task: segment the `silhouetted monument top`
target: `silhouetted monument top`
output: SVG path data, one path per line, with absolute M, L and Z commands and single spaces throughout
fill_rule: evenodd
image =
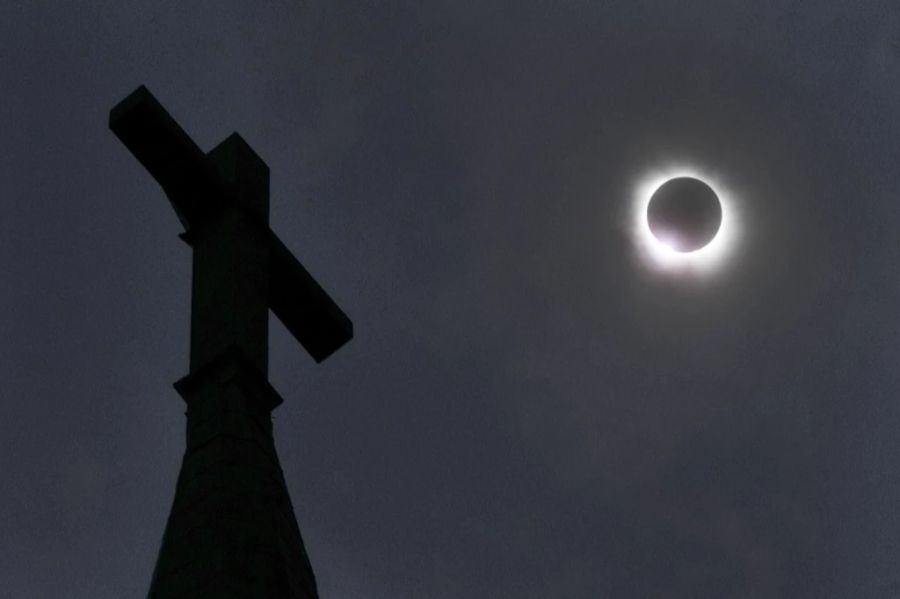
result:
M 193 245 L 195 231 L 222 217 L 224 212 L 237 207 L 244 220 L 240 227 L 223 227 L 217 248 L 221 254 L 236 235 L 265 236 L 261 243 L 268 246 L 268 268 L 271 275 L 263 283 L 268 292 L 261 298 L 318 363 L 323 360 L 352 338 L 352 323 L 343 312 L 268 227 L 268 167 L 236 132 L 206 155 L 193 141 L 145 87 L 141 86 L 116 106 L 110 113 L 110 128 L 161 185 L 186 231 L 185 240 Z M 205 340 L 193 338 L 198 334 L 210 333 L 192 326 L 192 348 Z M 215 310 L 213 304 L 226 298 L 218 297 L 202 308 Z M 215 269 L 217 265 L 204 262 L 195 266 Z M 192 350 L 192 370 L 198 365 Z M 227 307 L 233 309 L 246 307 L 239 304 Z M 239 314 L 226 320 L 240 320 Z M 198 291 L 204 291 L 194 286 L 195 300 Z M 200 307 L 194 302 L 194 313 Z
M 270 308 L 317 362 L 325 359 L 352 337 L 352 323 L 268 227 L 269 169 L 241 137 L 234 133 L 208 153 L 201 151 L 143 85 L 110 111 L 110 128 L 162 186 L 186 231 L 181 236 L 193 249 L 190 372 L 174 385 L 187 404 L 187 446 L 148 596 L 152 599 L 204 599 L 212 597 L 268 597 L 282 599 L 317 599 L 317 587 L 273 443 L 271 412 L 282 400 L 267 380 L 268 348 L 268 312 Z

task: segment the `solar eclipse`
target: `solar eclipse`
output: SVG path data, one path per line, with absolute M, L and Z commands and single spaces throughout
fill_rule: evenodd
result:
M 734 194 L 718 178 L 691 168 L 671 168 L 648 174 L 638 183 L 632 209 L 632 232 L 635 244 L 647 264 L 659 270 L 682 273 L 687 271 L 698 273 L 716 270 L 733 249 L 738 232 L 737 205 Z

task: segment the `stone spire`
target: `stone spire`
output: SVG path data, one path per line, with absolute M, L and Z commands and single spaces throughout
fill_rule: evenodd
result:
M 187 404 L 187 447 L 148 597 L 152 599 L 235 598 L 317 598 L 315 579 L 293 511 L 273 441 L 271 411 L 283 401 L 267 380 L 267 321 L 270 308 L 318 363 L 352 338 L 352 323 L 268 227 L 268 167 L 239 135 L 233 134 L 207 154 L 201 151 L 143 85 L 110 111 L 110 128 L 162 186 L 186 230 L 181 236 L 193 249 L 190 373 L 174 385 Z

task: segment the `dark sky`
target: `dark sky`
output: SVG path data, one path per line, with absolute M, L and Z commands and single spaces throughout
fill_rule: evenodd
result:
M 354 320 L 356 337 L 318 367 L 273 318 L 270 378 L 286 401 L 274 414 L 278 449 L 323 599 L 414 598 L 891 598 L 900 596 L 900 244 L 896 241 L 900 214 L 900 6 L 896 2 L 586 1 L 371 2 L 103 1 L 72 3 L 33 0 L 0 5 L 0 207 L 0 440 L 0 577 L 7 597 L 116 599 L 146 594 L 184 450 L 184 404 L 170 385 L 188 369 L 190 255 L 174 213 L 157 184 L 107 129 L 108 110 L 138 85 L 146 84 L 204 150 L 238 130 L 271 167 L 272 227 Z M 727 187 L 742 231 L 723 267 L 704 278 L 651 269 L 636 247 L 631 222 L 636 187 L 648 174 L 676 163 L 699 169 Z

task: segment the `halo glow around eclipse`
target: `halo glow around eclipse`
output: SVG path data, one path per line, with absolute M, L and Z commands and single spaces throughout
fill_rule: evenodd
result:
M 649 265 L 665 271 L 707 273 L 719 269 L 734 249 L 739 230 L 736 205 L 733 193 L 714 177 L 694 168 L 674 167 L 649 173 L 639 181 L 636 187 L 632 211 L 632 232 L 638 251 Z M 720 227 L 714 238 L 706 245 L 699 249 L 687 252 L 679 252 L 657 239 L 651 231 L 648 220 L 648 205 L 654 193 L 667 181 L 680 177 L 688 177 L 700 180 L 710 186 L 718 197 L 722 212 Z

